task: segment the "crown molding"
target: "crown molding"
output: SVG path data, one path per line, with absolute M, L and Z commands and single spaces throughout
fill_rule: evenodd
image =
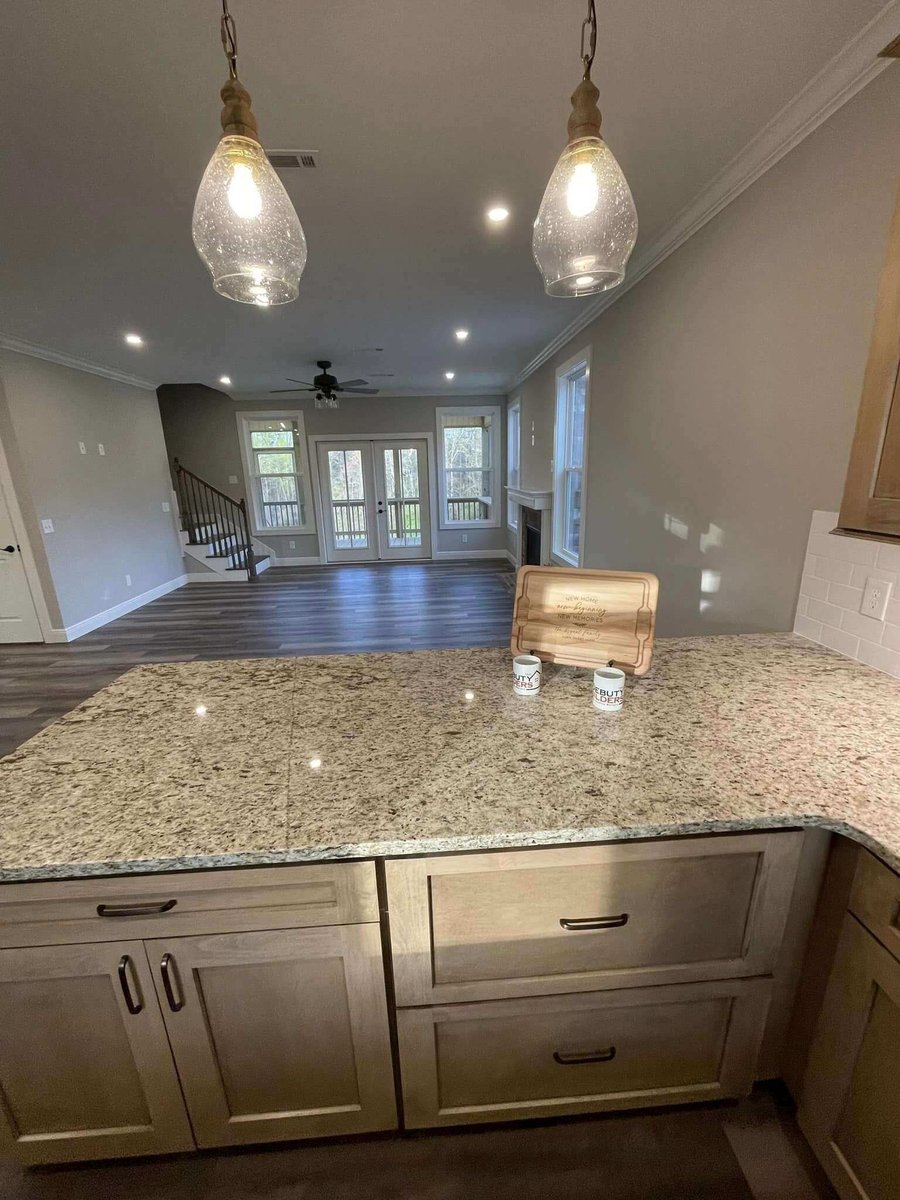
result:
M 896 35 L 900 13 L 900 0 L 892 0 L 784 106 L 674 219 L 654 242 L 634 255 L 625 281 L 615 289 L 591 302 L 522 369 L 511 386 L 516 389 L 570 340 L 619 299 L 867 85 L 894 60 L 878 56 Z
M 440 398 L 455 399 L 471 397 L 493 397 L 502 401 L 505 397 L 508 389 L 506 385 L 499 384 L 492 387 L 472 387 L 453 390 L 445 388 L 418 388 L 378 390 L 378 399 L 402 398 L 406 399 L 429 398 Z M 236 402 L 243 400 L 250 401 L 270 400 L 272 396 L 253 390 L 225 392 Z M 338 397 L 343 402 L 358 400 L 365 402 L 376 397 L 348 395 Z M 299 393 L 296 397 L 284 396 L 285 403 L 290 403 L 294 400 L 305 401 L 312 398 L 310 393 Z
M 0 348 L 74 369 L 112 380 L 116 382 L 155 392 L 157 385 L 145 379 L 99 364 L 83 359 L 19 338 L 0 333 Z

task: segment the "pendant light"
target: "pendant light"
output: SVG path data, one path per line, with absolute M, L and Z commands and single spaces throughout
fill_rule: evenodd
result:
M 198 253 L 210 272 L 216 292 L 232 300 L 264 306 L 283 304 L 295 300 L 307 258 L 307 242 L 293 204 L 260 144 L 256 119 L 251 109 L 251 97 L 237 77 L 237 44 L 235 24 L 223 0 L 221 23 L 222 43 L 229 66 L 229 78 L 220 93 L 225 106 L 220 114 L 223 134 L 201 180 L 193 211 L 192 236 Z
M 550 296 L 581 296 L 605 291 L 621 283 L 637 237 L 638 219 L 631 192 L 619 164 L 600 135 L 601 115 L 597 106 L 599 93 L 590 76 L 596 45 L 597 24 L 594 0 L 588 0 L 588 16 L 582 24 L 581 49 L 584 77 L 571 97 L 572 109 L 568 122 L 568 142 L 548 182 L 534 226 L 533 254 Z

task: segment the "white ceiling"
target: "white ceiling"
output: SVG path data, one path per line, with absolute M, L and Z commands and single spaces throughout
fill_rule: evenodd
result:
M 258 392 L 284 385 L 284 376 L 308 378 L 317 357 L 331 358 L 340 377 L 393 372 L 382 388 L 415 393 L 447 389 L 442 372 L 454 368 L 456 392 L 502 387 L 590 301 L 548 299 L 530 256 L 530 230 L 545 183 L 564 141 L 569 94 L 579 79 L 578 40 L 585 0 L 230 0 L 238 28 L 240 75 L 251 93 L 266 147 L 319 150 L 318 170 L 283 174 L 305 229 L 311 252 L 297 303 L 262 311 L 217 297 L 191 243 L 193 193 L 218 136 L 219 89 L 227 74 L 218 34 L 219 0 L 7 0 L 3 14 L 3 169 L 0 173 L 0 333 L 155 382 L 215 382 L 227 372 L 236 391 Z M 641 222 L 641 243 L 647 245 L 814 75 L 885 6 L 880 0 L 599 0 L 600 35 L 595 69 L 606 136 L 631 182 Z M 500 199 L 513 211 L 507 229 L 488 229 L 483 210 Z M 135 351 L 121 341 L 126 330 L 138 330 L 148 344 Z M 472 330 L 464 347 L 452 335 L 459 324 Z

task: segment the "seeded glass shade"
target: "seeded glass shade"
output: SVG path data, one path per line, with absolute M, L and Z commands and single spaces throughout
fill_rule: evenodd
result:
M 194 206 L 192 231 L 195 247 L 210 272 L 215 290 L 231 300 L 265 306 L 289 303 L 297 298 L 300 278 L 307 260 L 307 242 L 294 206 L 259 142 L 247 137 L 227 134 L 220 140 L 202 178 Z
M 637 213 L 627 181 L 615 157 L 600 136 L 588 136 L 572 141 L 565 148 L 548 182 L 534 226 L 533 255 L 544 280 L 545 290 L 550 296 L 577 296 L 598 293 L 617 286 L 624 278 L 626 265 L 636 242 L 638 227 Z

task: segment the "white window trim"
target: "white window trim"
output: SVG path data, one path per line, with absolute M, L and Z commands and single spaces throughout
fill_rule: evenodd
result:
M 551 557 L 558 562 L 576 567 L 583 565 L 588 483 L 588 437 L 590 422 L 591 376 L 591 347 L 589 346 L 558 367 L 555 376 L 553 474 L 553 501 Z M 559 468 L 563 446 L 563 432 L 560 416 L 561 401 L 566 397 L 565 386 L 569 377 L 584 368 L 586 380 L 583 449 L 581 519 L 578 554 L 574 555 L 564 547 L 563 504 L 565 481 L 565 472 Z
M 488 405 L 466 405 L 462 406 L 436 407 L 435 414 L 437 433 L 436 446 L 438 486 L 439 529 L 444 530 L 455 530 L 497 528 L 501 526 L 501 474 L 502 466 L 501 445 L 501 427 L 502 411 L 500 406 Z M 491 417 L 491 456 L 493 479 L 492 514 L 491 518 L 463 521 L 449 521 L 446 516 L 446 482 L 444 466 L 443 416 L 475 415 Z
M 509 498 L 508 492 L 510 487 L 521 488 L 521 418 L 522 410 L 521 397 L 517 396 L 507 407 L 507 527 L 514 532 L 518 532 L 519 524 L 520 505 Z M 511 480 L 510 475 L 511 452 L 513 447 L 510 435 L 511 416 L 514 412 L 517 416 L 516 429 L 515 459 L 518 478 L 514 485 Z
M 313 482 L 310 470 L 307 440 L 303 412 L 297 409 L 287 410 L 254 410 L 237 412 L 236 417 L 244 477 L 244 489 L 252 532 L 255 537 L 266 538 L 303 534 L 316 534 L 316 527 Z M 305 507 L 307 517 L 306 524 L 280 527 L 276 529 L 259 525 L 252 482 L 254 476 L 250 446 L 248 421 L 289 420 L 297 424 L 297 441 L 295 452 L 300 474 L 303 481 L 306 500 Z

